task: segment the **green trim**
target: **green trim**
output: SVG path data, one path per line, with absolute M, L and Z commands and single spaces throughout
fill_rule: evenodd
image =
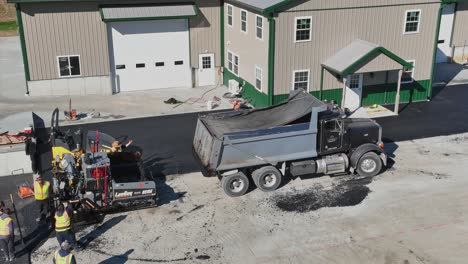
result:
M 441 4 L 438 13 L 437 23 L 434 41 L 434 48 L 431 68 L 431 76 L 429 89 L 427 91 L 427 99 L 431 99 L 432 97 L 432 89 L 433 81 L 435 74 L 435 70 L 436 58 L 438 47 L 438 41 L 440 32 L 440 28 L 442 13 L 445 4 Z
M 374 104 L 385 105 L 394 104 L 396 96 L 397 88 L 397 83 L 392 83 L 388 84 L 374 85 L 368 86 L 364 86 L 363 89 L 361 104 L 362 106 L 366 106 Z M 400 103 L 407 103 L 427 100 L 427 92 L 430 88 L 430 80 L 421 80 L 419 81 L 415 81 L 411 83 L 405 83 L 401 85 L 400 94 Z
M 221 54 L 220 55 L 221 63 L 221 67 L 223 67 L 224 69 L 225 63 L 225 48 L 224 44 L 225 40 L 225 34 L 224 30 L 225 24 L 225 15 L 224 4 L 224 0 L 221 0 L 220 3 L 221 3 L 220 18 L 220 46 L 221 44 L 220 50 Z
M 380 53 L 385 55 L 396 62 L 400 64 L 406 68 L 413 68 L 412 64 L 399 57 L 395 54 L 383 47 L 376 47 L 364 55 L 342 71 L 340 71 L 326 65 L 322 64 L 322 68 L 323 67 L 331 71 L 339 74 L 345 76 L 354 73 L 356 67 L 364 63 L 373 57 Z
M 328 102 L 332 100 L 336 100 L 334 101 L 339 105 L 341 105 L 342 95 L 342 88 L 336 88 L 334 89 L 327 89 L 322 91 L 323 100 L 327 100 Z M 277 104 L 281 103 L 285 101 L 289 98 L 289 94 L 281 94 L 279 95 L 275 95 L 274 98 L 274 103 Z M 320 90 L 318 90 L 310 92 L 310 94 L 317 98 L 319 98 L 320 94 Z
M 223 77 L 223 82 L 225 86 L 229 86 L 229 80 L 233 79 L 240 83 L 241 84 L 243 84 L 243 88 L 242 97 L 255 107 L 265 107 L 269 106 L 269 100 L 268 95 L 265 94 L 257 90 L 253 85 L 241 78 L 235 75 L 227 69 L 225 67 Z
M 269 37 L 268 70 L 268 100 L 270 105 L 274 105 L 274 79 L 275 61 L 274 63 L 275 57 L 275 20 L 272 16 L 268 18 L 269 24 Z
M 18 26 L 18 31 L 20 39 L 21 49 L 22 51 L 23 61 L 25 76 L 26 81 L 30 81 L 30 75 L 28 59 L 24 34 L 23 23 L 22 19 L 21 12 L 20 4 L 16 4 L 16 14 Z M 26 93 L 30 93 L 27 90 Z

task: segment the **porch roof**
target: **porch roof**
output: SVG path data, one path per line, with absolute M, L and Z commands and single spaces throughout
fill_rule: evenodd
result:
M 341 75 L 348 75 L 353 73 L 359 69 L 360 67 L 369 62 L 380 54 L 383 54 L 406 68 L 413 68 L 412 64 L 399 57 L 385 48 L 376 44 L 368 42 L 363 40 L 357 39 L 350 44 L 344 48 L 340 50 L 334 55 L 326 60 L 321 66 L 331 71 L 337 73 Z

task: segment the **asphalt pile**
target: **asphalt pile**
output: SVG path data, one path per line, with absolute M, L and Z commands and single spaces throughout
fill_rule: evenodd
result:
M 330 188 L 325 189 L 322 185 L 318 184 L 313 187 L 300 191 L 289 191 L 285 193 L 281 193 L 276 195 L 271 198 L 272 204 L 284 212 L 291 212 L 304 213 L 317 210 L 326 207 L 341 207 L 354 206 L 360 204 L 367 196 L 370 192 L 370 190 L 367 186 L 373 179 L 358 179 L 344 180 L 334 185 Z

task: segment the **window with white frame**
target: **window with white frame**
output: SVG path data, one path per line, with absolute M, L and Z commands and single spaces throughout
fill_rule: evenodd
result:
M 59 75 L 61 77 L 80 76 L 81 75 L 80 62 L 80 56 L 78 55 L 67 55 L 65 56 L 59 56 L 57 57 L 58 61 Z
M 354 89 L 360 88 L 360 75 L 358 74 L 353 74 L 355 75 L 351 75 L 349 81 L 349 88 Z
M 228 69 L 236 75 L 240 74 L 239 73 L 239 56 L 229 51 L 228 52 Z
M 311 39 L 312 19 L 312 17 L 297 17 L 295 20 L 295 42 L 299 42 L 310 41 Z
M 256 80 L 255 87 L 260 91 L 262 91 L 263 72 L 262 68 L 261 68 L 257 66 L 255 68 L 255 76 Z
M 306 91 L 308 91 L 309 87 L 309 70 L 301 70 L 297 71 L 294 71 L 293 76 L 293 90 L 302 89 L 303 89 Z
M 411 68 L 405 67 L 402 74 L 401 81 L 403 83 L 410 83 L 414 81 L 414 74 L 415 60 L 408 60 L 407 62 L 414 66 Z
M 247 33 L 247 26 L 248 20 L 247 15 L 247 11 L 243 10 L 241 10 L 240 13 L 241 27 L 241 31 Z
M 263 17 L 257 15 L 256 18 L 256 37 L 261 40 L 263 40 Z
M 231 5 L 227 5 L 227 21 L 228 25 L 232 27 L 233 25 L 233 6 Z
M 421 16 L 421 10 L 408 10 L 410 11 L 406 11 L 405 19 L 404 32 L 406 34 L 414 33 L 418 33 L 419 31 Z

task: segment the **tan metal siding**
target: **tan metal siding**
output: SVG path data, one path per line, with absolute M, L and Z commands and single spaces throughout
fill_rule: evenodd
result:
M 262 69 L 262 92 L 267 93 L 268 91 L 268 52 L 269 30 L 269 24 L 267 18 L 263 17 L 263 40 L 256 39 L 256 14 L 247 10 L 248 22 L 248 28 L 246 33 L 240 31 L 240 8 L 233 6 L 233 25 L 232 27 L 227 24 L 227 4 L 225 4 L 225 53 L 225 66 L 228 67 L 228 50 L 239 56 L 239 75 L 240 77 L 255 86 L 255 69 L 256 65 Z
M 107 42 L 106 25 L 101 20 L 98 10 L 97 4 L 85 3 L 42 3 L 40 4 L 21 4 L 23 24 L 31 78 L 31 80 L 42 80 L 59 78 L 57 56 L 66 55 L 80 55 L 81 73 L 82 77 L 109 75 L 108 47 Z
M 275 94 L 281 94 L 288 93 L 292 82 L 292 74 L 293 70 L 310 69 L 311 77 L 311 91 L 319 89 L 320 83 L 320 65 L 329 57 L 356 39 L 362 39 L 383 46 L 397 55 L 407 60 L 416 60 L 415 80 L 426 80 L 431 78 L 431 68 L 438 11 L 441 3 L 436 4 L 394 6 L 370 8 L 348 9 L 316 11 L 286 12 L 278 14 L 276 31 L 275 74 Z M 301 16 L 312 16 L 312 41 L 294 44 L 294 28 L 295 18 Z M 403 29 L 405 10 L 421 9 L 420 33 L 404 35 Z M 326 72 L 324 80 L 324 89 L 341 88 L 342 84 L 332 75 Z M 310 1 L 306 3 L 319 2 L 324 4 L 328 1 Z
M 459 2 L 457 6 L 455 22 L 453 36 L 453 46 L 460 46 L 467 45 L 468 47 L 468 2 Z
M 382 84 L 385 83 L 385 82 L 387 78 L 387 73 L 386 71 L 383 71 L 379 72 L 373 72 L 373 73 L 372 77 L 370 73 L 364 73 L 363 76 L 363 84 L 367 85 L 366 86 Z
M 401 69 L 402 67 L 401 65 L 392 59 L 387 56 L 383 54 L 380 54 L 376 57 L 375 57 L 370 61 L 362 65 L 356 72 L 357 73 L 373 72 L 378 71 L 386 71 L 390 70 Z
M 433 3 L 440 3 L 440 0 L 311 0 L 301 1 L 287 5 L 283 6 L 279 11 L 301 11 L 315 9 L 326 9 L 341 8 L 370 7 L 381 6 L 404 5 L 420 4 Z
M 215 53 L 215 62 L 216 66 L 221 66 L 221 50 L 220 33 L 221 35 L 220 26 L 220 0 L 198 0 L 196 3 L 200 10 L 199 16 L 195 18 L 190 18 L 191 63 L 193 68 L 198 68 L 199 58 L 199 54 L 208 53 Z

